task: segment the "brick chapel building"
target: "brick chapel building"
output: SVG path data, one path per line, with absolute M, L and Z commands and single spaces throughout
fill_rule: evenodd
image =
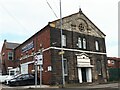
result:
M 62 37 L 62 43 L 64 54 L 63 53 L 64 66 L 64 70 L 65 82 L 68 83 L 80 83 L 105 82 L 107 81 L 107 71 L 106 67 L 107 59 L 105 39 L 105 34 L 80 10 L 80 11 L 74 14 L 62 18 L 62 28 L 63 32 Z M 61 50 L 61 42 L 60 25 L 60 21 L 59 19 L 48 23 L 48 25 L 47 25 L 39 31 L 24 42 L 23 43 L 19 45 L 10 52 L 14 52 L 14 57 L 13 61 L 18 61 L 17 64 L 19 63 L 20 71 L 22 73 L 34 73 L 34 54 L 38 54 L 40 52 L 41 46 L 42 44 L 43 58 L 43 66 L 42 76 L 43 84 L 54 84 L 61 83 L 62 81 L 61 55 L 59 53 Z M 38 68 L 39 70 L 39 65 Z

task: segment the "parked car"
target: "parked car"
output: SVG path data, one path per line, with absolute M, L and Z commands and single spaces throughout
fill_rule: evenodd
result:
M 27 85 L 34 85 L 35 83 L 35 76 L 31 74 L 22 74 L 18 76 L 13 78 L 14 79 L 10 79 L 8 82 L 8 85 L 12 86 L 16 86 Z M 39 85 L 39 78 L 37 78 L 38 83 Z

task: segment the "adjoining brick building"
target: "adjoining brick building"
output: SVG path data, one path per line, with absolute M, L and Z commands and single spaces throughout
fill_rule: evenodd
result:
M 2 58 L 1 63 L 2 73 L 3 75 L 8 74 L 8 70 L 11 69 L 12 69 L 17 67 L 16 61 L 14 59 L 14 49 L 18 46 L 20 45 L 17 43 L 7 42 L 7 40 L 4 40 L 4 41 L 1 52 L 1 60 Z
M 107 80 L 107 71 L 106 66 L 107 60 L 106 51 L 105 38 L 105 34 L 87 18 L 85 14 L 80 10 L 79 12 L 68 16 L 63 18 L 62 28 L 63 32 L 62 38 L 62 42 L 64 54 L 63 53 L 64 61 L 64 71 L 65 81 L 68 83 L 74 83 L 95 82 L 106 82 Z M 54 84 L 61 83 L 62 81 L 61 55 L 58 54 L 61 50 L 61 45 L 60 24 L 60 20 L 54 20 L 56 21 L 49 22 L 46 26 L 31 37 L 27 40 L 18 46 L 14 49 L 14 61 L 19 61 L 19 65 L 21 73 L 33 73 L 34 69 L 34 54 L 38 54 L 40 51 L 40 45 L 42 45 L 43 51 L 43 67 L 42 76 L 43 84 Z M 38 68 L 39 70 L 39 65 Z
M 114 57 L 107 57 L 107 63 L 108 61 L 107 66 L 109 68 L 120 68 L 120 58 Z

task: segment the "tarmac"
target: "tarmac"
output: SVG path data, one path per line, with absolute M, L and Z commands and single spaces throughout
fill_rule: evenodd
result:
M 68 90 L 74 90 L 72 89 L 79 90 L 120 90 L 120 83 L 108 83 L 106 84 L 88 84 L 84 85 L 76 84 L 78 85 L 74 84 L 67 85 L 63 88 L 58 86 L 56 86 L 42 85 L 40 88 L 40 85 L 37 85 L 37 88 L 35 85 L 25 86 L 20 86 L 12 87 L 4 85 L 0 85 L 0 89 L 5 90 L 29 90 L 27 89 L 34 90 L 57 90 L 55 89 L 60 90 L 65 90 L 63 89 Z

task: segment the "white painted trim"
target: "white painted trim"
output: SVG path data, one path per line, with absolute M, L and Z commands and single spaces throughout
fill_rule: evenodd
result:
M 62 48 L 64 51 L 68 51 L 79 52 L 87 53 L 98 54 L 106 55 L 108 53 L 99 52 L 87 51 L 75 49 L 63 48 Z M 58 47 L 50 47 L 45 49 L 42 51 L 44 52 L 48 50 L 53 49 L 61 50 L 62 49 Z
M 49 48 L 43 49 L 43 53 L 44 52 L 53 48 L 49 47 Z
M 30 62 L 19 64 L 22 65 L 27 65 L 33 63 L 34 63 L 34 61 L 30 61 Z
M 99 52 L 87 51 L 75 49 L 63 48 L 62 48 L 64 51 L 68 51 L 77 52 L 87 53 L 98 54 L 103 55 L 107 55 L 107 53 Z M 51 49 L 61 50 L 62 49 L 58 47 L 49 47 L 45 49 L 43 49 L 43 53 L 44 52 Z M 30 57 L 34 55 L 27 55 L 29 56 L 24 56 L 19 59 L 22 60 Z M 39 52 L 36 52 L 37 55 Z M 75 54 L 78 55 L 80 54 Z

